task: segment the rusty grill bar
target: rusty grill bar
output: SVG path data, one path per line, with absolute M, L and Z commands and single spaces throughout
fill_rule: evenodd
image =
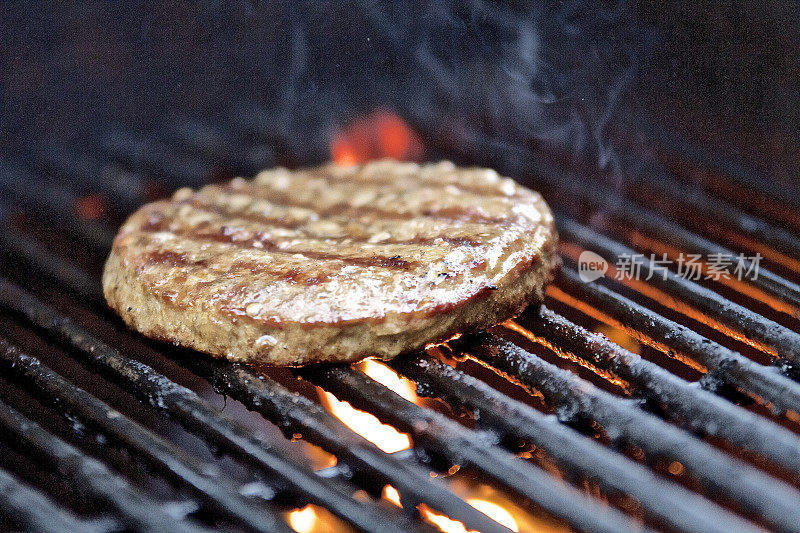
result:
M 797 260 L 798 236 L 709 194 L 686 196 L 677 188 L 682 179 L 670 177 L 669 198 L 766 245 L 776 253 L 757 278 L 732 287 L 689 282 L 672 273 L 644 282 L 582 281 L 575 269 L 576 252 L 587 249 L 610 259 L 653 242 L 687 253 L 739 252 L 718 243 L 701 228 L 686 229 L 671 211 L 629 191 L 612 191 L 597 177 L 571 177 L 536 153 L 474 140 L 480 154 L 542 190 L 556 211 L 566 265 L 548 292 L 551 302 L 489 332 L 463 336 L 442 348 L 396 359 L 388 366 L 417 384 L 418 393 L 474 417 L 474 429 L 430 408 L 407 401 L 356 368 L 317 365 L 293 371 L 296 376 L 410 434 L 414 453 L 385 453 L 314 402 L 255 369 L 156 344 L 124 331 L 116 342 L 102 340 L 92 324 L 117 327 L 88 264 L 102 262 L 113 236 L 113 224 L 75 216 L 74 207 L 83 194 L 100 194 L 121 214 L 162 193 L 157 176 L 176 186 L 194 185 L 271 165 L 279 152 L 255 125 L 215 124 L 179 116 L 150 138 L 119 129 L 103 135 L 99 154 L 80 153 L 50 146 L 36 147 L 25 161 L 0 161 L 1 212 L 20 214 L 38 228 L 31 232 L 12 220 L 0 235 L 3 270 L 0 286 L 1 316 L 141 401 L 154 418 L 165 417 L 245 469 L 256 471 L 266 497 L 254 497 L 247 487 L 252 478 L 224 471 L 105 402 L 46 364 L 34 350 L 16 347 L 12 332 L 0 332 L 2 381 L 48 407 L 58 417 L 89 429 L 148 466 L 149 476 L 170 481 L 186 500 L 165 505 L 148 494 L 148 485 L 110 459 L 105 447 L 85 445 L 83 432 L 59 437 L 12 406 L 15 395 L 0 398 L 0 426 L 8 445 L 24 456 L 43 461 L 96 505 L 90 519 L 35 488 L 0 459 L 0 516 L 34 530 L 208 529 L 219 523 L 247 531 L 290 531 L 285 512 L 312 502 L 360 531 L 434 531 L 418 510 L 422 505 L 479 531 L 508 531 L 456 495 L 444 480 L 429 473 L 460 465 L 491 481 L 520 504 L 580 530 L 617 532 L 646 528 L 694 531 L 800 530 L 800 389 L 795 370 L 800 354 L 798 274 L 782 256 Z M 272 438 L 256 432 L 144 362 L 161 359 L 187 368 L 197 379 L 262 416 L 288 437 L 298 436 L 336 456 L 337 466 L 317 472 L 286 455 Z M 594 320 L 619 328 L 653 352 L 641 357 L 580 325 Z M 531 461 L 515 456 L 520 442 L 544 451 L 547 461 Z M 386 484 L 401 494 L 402 511 L 377 499 Z M 81 248 L 71 250 L 41 237 L 49 229 Z M 620 221 L 633 231 L 588 215 L 586 209 Z M 544 402 L 520 401 L 518 385 Z

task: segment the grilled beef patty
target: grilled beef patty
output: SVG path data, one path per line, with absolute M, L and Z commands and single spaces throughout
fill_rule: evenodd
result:
M 473 329 L 488 327 L 520 313 L 530 302 L 541 301 L 555 261 L 556 235 L 551 214 L 541 196 L 488 169 L 461 169 L 448 162 L 425 165 L 382 161 L 354 167 L 325 166 L 297 171 L 279 168 L 261 172 L 252 182 L 238 178 L 226 185 L 209 185 L 196 192 L 182 188 L 170 199 L 144 205 L 125 222 L 116 238 L 103 275 L 104 296 L 129 326 L 150 337 L 165 340 L 232 360 L 291 366 L 320 361 L 354 361 L 370 356 L 389 358 Z

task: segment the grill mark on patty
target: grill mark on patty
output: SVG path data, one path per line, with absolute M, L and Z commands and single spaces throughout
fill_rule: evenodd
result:
M 271 217 L 259 214 L 227 209 L 221 206 L 196 200 L 181 201 L 181 204 L 190 206 L 196 210 L 216 215 L 222 219 L 239 218 L 248 222 L 265 226 L 270 226 L 285 229 L 292 229 L 300 231 L 303 237 L 321 240 L 333 240 L 338 241 L 347 239 L 354 243 L 363 243 L 389 245 L 433 245 L 440 241 L 457 246 L 483 246 L 483 242 L 464 236 L 452 236 L 441 234 L 431 237 L 418 236 L 408 239 L 392 239 L 382 240 L 378 242 L 370 241 L 371 236 L 365 237 L 350 234 L 341 236 L 335 235 L 321 235 L 301 228 L 315 221 L 306 220 L 290 222 L 281 217 Z M 507 228 L 513 226 L 513 221 L 505 220 L 502 226 Z M 148 231 L 152 226 L 148 223 L 143 226 L 143 231 Z
M 207 261 L 200 259 L 190 260 L 188 254 L 184 252 L 177 252 L 170 250 L 157 250 L 148 252 L 142 255 L 142 263 L 139 269 L 149 266 L 160 265 L 165 265 L 171 267 L 202 266 L 207 266 Z
M 265 263 L 243 259 L 233 261 L 225 273 L 235 273 L 246 270 L 253 274 L 270 274 L 278 280 L 283 280 L 293 282 L 304 282 L 312 286 L 329 280 L 330 276 L 324 272 L 317 270 L 311 270 L 294 267 L 286 269 L 274 268 Z M 188 253 L 180 253 L 167 250 L 160 250 L 144 253 L 137 271 L 141 274 L 142 269 L 158 265 L 172 267 L 208 266 L 208 261 L 204 259 L 190 259 Z M 179 277 L 186 278 L 184 274 Z
M 268 274 L 274 277 L 277 282 L 283 281 L 295 284 L 303 284 L 311 286 L 330 281 L 330 276 L 321 270 L 306 270 L 296 267 L 286 269 L 272 268 L 269 264 L 246 260 L 237 260 L 226 270 L 225 275 L 235 275 L 247 270 L 252 274 Z M 190 287 L 185 284 L 190 274 L 183 272 L 174 277 L 173 281 L 182 288 L 177 290 L 165 289 L 157 283 L 147 283 L 153 293 L 169 304 L 184 309 L 191 306 L 193 302 L 197 301 L 205 289 L 214 283 L 213 281 L 200 281 Z M 207 261 L 203 259 L 190 259 L 189 254 L 176 252 L 168 250 L 159 250 L 146 253 L 141 257 L 141 262 L 136 269 L 137 274 L 141 275 L 146 269 L 159 265 L 181 268 L 207 266 Z M 234 295 L 231 289 L 221 292 L 220 304 L 232 310 L 231 303 Z M 237 309 L 236 314 L 241 314 L 245 311 Z
M 298 254 L 313 259 L 332 261 L 340 261 L 348 265 L 368 267 L 380 267 L 389 269 L 408 270 L 419 267 L 420 263 L 416 261 L 409 261 L 402 259 L 399 255 L 387 256 L 375 254 L 367 257 L 351 256 L 339 253 L 314 250 L 288 250 L 280 248 L 277 242 L 263 236 L 262 232 L 255 232 L 257 236 L 244 239 L 238 239 L 231 233 L 226 232 L 224 227 L 221 231 L 214 231 L 204 232 L 201 225 L 194 227 L 175 230 L 169 228 L 169 223 L 163 219 L 157 221 L 151 220 L 141 228 L 143 233 L 168 232 L 178 237 L 193 241 L 209 241 L 232 245 L 238 248 L 245 248 L 286 255 L 294 255 Z M 167 263 L 173 266 L 188 266 L 187 262 L 180 263 L 181 256 L 186 255 L 165 251 L 163 259 L 159 260 L 154 251 L 153 256 L 147 258 L 147 263 Z
M 230 272 L 237 272 L 245 270 L 253 274 L 268 274 L 274 276 L 277 281 L 284 281 L 294 283 L 310 285 L 316 285 L 331 280 L 330 276 L 325 272 L 317 270 L 305 269 L 298 267 L 293 267 L 286 269 L 276 269 L 264 263 L 250 260 L 243 259 L 234 261 L 229 269 Z
M 390 238 L 378 241 L 371 240 L 374 235 L 362 236 L 350 234 L 336 235 L 324 235 L 302 228 L 310 223 L 307 221 L 295 224 L 277 224 L 273 226 L 285 229 L 296 229 L 302 237 L 310 239 L 340 241 L 347 240 L 353 243 L 389 245 L 428 245 L 432 246 L 441 242 L 457 246 L 468 246 L 473 247 L 485 245 L 484 243 L 466 236 L 452 236 L 444 234 L 438 234 L 434 236 L 417 236 L 407 239 L 394 239 Z M 235 217 L 257 224 L 267 226 L 272 226 L 273 218 L 255 214 L 243 213 L 232 211 L 219 212 L 222 220 Z M 365 228 L 364 233 L 369 233 Z
M 311 232 L 303 231 L 303 237 L 316 240 L 323 240 L 341 241 L 346 239 L 354 243 L 365 243 L 381 245 L 419 245 L 433 247 L 440 242 L 456 246 L 478 247 L 485 244 L 474 239 L 463 236 L 452 236 L 441 234 L 432 237 L 418 236 L 408 239 L 389 239 L 371 242 L 368 238 L 357 237 L 348 235 L 340 236 L 328 236 L 318 235 Z M 234 239 L 232 235 L 224 235 L 224 225 L 221 231 L 210 233 L 199 233 L 200 228 L 212 224 L 207 221 L 202 222 L 193 228 L 187 228 L 177 231 L 172 229 L 167 216 L 163 213 L 158 213 L 147 220 L 140 228 L 143 233 L 167 232 L 177 235 L 191 238 L 195 236 L 202 236 L 219 242 L 240 243 L 248 242 L 248 240 Z M 258 249 L 266 249 L 266 247 L 252 246 L 256 242 L 260 242 L 265 245 L 268 241 L 271 245 L 277 245 L 274 240 L 263 237 L 264 231 L 255 230 L 251 232 L 263 235 L 257 239 L 248 239 L 251 243 L 250 247 Z M 250 222 L 261 223 L 261 219 L 252 220 L 248 217 L 240 217 Z M 223 219 L 232 217 L 232 213 L 228 215 L 220 214 Z M 225 241 L 224 236 L 231 237 Z M 304 253 L 302 252 L 286 252 L 291 253 Z
M 264 200 L 277 205 L 307 209 L 322 217 L 346 215 L 352 218 L 358 218 L 369 215 L 379 219 L 398 220 L 410 220 L 422 216 L 438 220 L 457 222 L 465 222 L 490 225 L 495 224 L 507 224 L 513 221 L 506 217 L 492 217 L 483 215 L 470 208 L 462 208 L 455 206 L 439 209 L 427 209 L 419 213 L 410 212 L 406 213 L 367 206 L 355 206 L 348 203 L 340 203 L 321 209 L 312 202 L 299 202 L 291 195 L 271 189 L 264 191 L 265 187 L 239 186 L 229 184 L 219 188 L 225 194 L 243 194 L 255 199 Z

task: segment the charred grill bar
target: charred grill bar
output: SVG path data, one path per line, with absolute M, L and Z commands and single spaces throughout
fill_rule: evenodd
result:
M 710 507 L 708 502 L 679 486 L 660 479 L 647 469 L 623 458 L 588 440 L 579 438 L 567 427 L 533 409 L 498 392 L 484 383 L 437 360 L 422 356 L 398 360 L 393 367 L 430 390 L 434 394 L 455 405 L 463 405 L 480 414 L 477 420 L 480 425 L 495 431 L 502 431 L 504 435 L 522 439 L 551 452 L 557 460 L 563 462 L 572 475 L 578 475 L 597 480 L 608 492 L 634 496 L 646 510 L 674 528 L 707 530 L 749 527 L 732 516 L 721 515 Z
M 81 520 L 72 514 L 64 510 L 61 506 L 46 495 L 22 482 L 6 470 L 0 469 L 0 491 L 4 496 L 2 500 L 2 512 L 8 516 L 17 519 L 34 530 L 47 530 L 60 533 L 70 533 L 76 531 L 84 531 L 90 533 L 119 529 L 119 524 L 108 520 L 106 524 L 96 523 Z
M 656 403 L 667 416 L 695 431 L 709 435 L 717 435 L 741 447 L 762 455 L 792 471 L 800 471 L 800 458 L 794 435 L 790 431 L 735 406 L 677 377 L 658 366 L 610 342 L 605 336 L 588 331 L 542 306 L 538 312 L 522 316 L 518 321 L 527 327 L 536 341 L 547 345 L 558 352 L 571 354 L 581 364 L 593 366 L 623 380 L 626 391 Z
M 563 290 L 553 291 L 556 299 L 562 299 L 592 314 L 598 319 L 623 329 L 640 341 L 705 372 L 708 378 L 700 382 L 702 387 L 713 392 L 723 385 L 732 386 L 758 400 L 768 401 L 779 414 L 788 411 L 800 413 L 800 384 L 784 375 L 778 367 L 761 365 L 699 334 L 687 327 L 672 321 L 600 284 L 591 284 L 584 282 L 573 268 L 566 267 L 558 274 L 556 286 Z
M 708 256 L 712 254 L 735 255 L 733 251 L 686 229 L 663 215 L 640 205 L 600 184 L 585 179 L 555 178 L 563 173 L 554 168 L 540 170 L 536 175 L 547 178 L 546 183 L 556 191 L 569 191 L 573 199 L 578 198 L 592 207 L 622 220 L 637 231 L 641 231 L 681 252 Z M 754 279 L 749 279 L 751 285 L 784 304 L 776 308 L 800 317 L 800 286 L 764 268 L 759 268 L 759 275 Z M 740 221 L 740 226 L 745 229 L 754 230 L 766 225 L 772 230 L 778 232 L 777 228 L 755 218 L 741 214 L 748 219 Z M 667 190 L 659 188 L 656 192 L 650 191 L 650 198 L 663 199 L 665 194 L 674 195 L 674 191 L 681 190 L 682 184 L 673 182 Z M 705 213 L 699 206 L 691 205 L 692 209 L 711 217 L 719 218 L 717 213 Z M 698 193 L 691 189 L 685 197 L 695 200 Z M 620 235 L 620 231 L 612 224 L 608 224 L 606 229 Z M 764 240 L 764 234 L 752 234 L 753 239 Z M 732 272 L 735 265 L 728 265 L 728 273 Z M 641 188 L 638 183 L 630 188 L 636 190 Z M 749 267 L 751 262 L 745 260 L 744 264 Z M 792 251 L 792 255 L 800 255 Z
M 4 381 L 25 391 L 63 417 L 74 418 L 146 463 L 154 475 L 180 486 L 195 502 L 243 530 L 288 530 L 283 509 L 314 503 L 360 530 L 378 531 L 433 528 L 413 510 L 421 504 L 481 532 L 506 530 L 454 494 L 443 481 L 427 475 L 431 465 L 461 465 L 487 476 L 520 502 L 528 502 L 578 529 L 609 531 L 636 530 L 643 518 L 648 527 L 693 531 L 745 531 L 760 525 L 800 532 L 800 442 L 796 428 L 800 391 L 792 369 L 800 353 L 800 334 L 703 286 L 672 276 L 615 289 L 609 284 L 583 282 L 571 265 L 572 249 L 591 249 L 609 258 L 636 247 L 628 233 L 614 232 L 615 241 L 577 220 L 564 204 L 566 215 L 559 217 L 567 264 L 549 295 L 565 308 L 623 328 L 641 341 L 707 375 L 697 384 L 631 353 L 549 309 L 531 309 L 507 330 L 461 337 L 449 347 L 543 397 L 557 417 L 549 416 L 436 356 L 422 353 L 392 361 L 389 366 L 417 383 L 419 392 L 474 415 L 478 428 L 472 430 L 429 408 L 406 401 L 362 372 L 348 367 L 309 367 L 295 374 L 412 435 L 415 455 L 387 455 L 309 399 L 253 369 L 150 343 L 126 332 L 123 341 L 106 342 L 81 321 L 115 323 L 104 309 L 99 283 L 81 262 L 103 260 L 114 228 L 70 214 L 54 226 L 88 249 L 67 254 L 12 224 L 0 237 L 9 273 L 0 283 L 0 306 L 3 316 L 62 349 L 65 353 L 242 465 L 260 472 L 273 497 L 266 500 L 243 495 L 240 479 L 221 472 L 85 391 L 0 334 L 0 365 Z M 50 148 L 33 153 L 27 166 L 3 162 L 0 186 L 19 212 L 45 226 L 51 213 L 72 213 L 80 194 L 101 191 L 112 205 L 124 211 L 148 199 L 150 175 L 167 177 L 172 184 L 195 185 L 212 177 L 255 168 L 273 155 L 260 140 L 250 144 L 264 160 L 244 161 L 210 133 L 200 146 L 185 132 L 198 122 L 181 121 L 169 137 L 140 137 L 116 130 L 104 137 L 104 155 L 74 153 Z M 87 486 L 92 499 L 102 502 L 101 520 L 88 521 L 0 469 L 0 508 L 17 523 L 42 529 L 38 516 L 19 508 L 20 494 L 28 494 L 54 527 L 80 524 L 103 531 L 121 523 L 133 529 L 204 528 L 199 517 L 168 514 L 140 488 L 104 463 L 104 454 L 62 441 L 3 402 L 0 423 L 19 452 L 48 460 L 70 483 L 83 484 L 82 471 L 62 467 L 61 457 L 103 473 Z M 284 455 L 275 445 L 139 360 L 145 355 L 176 362 L 275 425 L 287 436 L 298 435 L 336 456 L 337 464 L 326 477 Z M 556 169 L 530 168 L 547 190 L 562 190 L 682 251 L 706 253 L 728 249 L 684 228 L 635 199 L 593 195 L 601 185 L 576 185 L 557 177 Z M 512 341 L 518 335 L 576 362 L 634 399 L 604 391 Z M 623 289 L 648 295 L 663 294 L 669 306 L 720 331 L 714 340 L 624 296 Z M 798 288 L 790 278 L 762 269 L 763 278 L 746 283 L 796 311 Z M 563 480 L 511 453 L 508 441 L 524 441 L 544 450 L 558 467 Z M 784 366 L 763 366 L 726 345 L 730 337 L 755 347 Z M 67 289 L 81 313 L 62 313 L 44 301 Z M 726 386 L 775 411 L 757 414 L 734 404 Z M 374 498 L 387 483 L 399 491 L 403 513 Z M 753 235 L 778 235 L 769 245 L 792 244 L 796 239 L 761 221 Z M 609 506 L 570 485 L 592 480 L 615 505 Z M 738 458 L 701 439 L 708 434 L 745 455 Z M 79 176 L 82 190 L 67 192 L 58 179 Z M 598 443 L 578 431 L 588 426 L 599 432 Z M 680 474 L 654 466 L 678 463 Z M 232 125 L 216 128 L 247 139 Z M 748 452 L 774 467 L 747 460 Z M 45 176 L 51 183 L 31 180 L 32 175 Z M 360 488 L 370 496 L 353 497 Z M 487 145 L 486 158 L 497 151 Z
M 89 426 L 121 443 L 128 449 L 191 488 L 216 511 L 227 514 L 256 531 L 289 531 L 276 510 L 270 510 L 268 504 L 256 505 L 244 498 L 235 488 L 232 481 L 222 477 L 212 464 L 203 463 L 129 419 L 106 404 L 71 383 L 44 365 L 39 360 L 23 353 L 0 336 L 0 356 L 4 370 L 37 392 L 46 402 L 81 421 L 82 425 Z
M 194 392 L 171 381 L 148 366 L 126 357 L 89 333 L 64 316 L 8 282 L 0 279 L 0 301 L 3 307 L 23 316 L 34 326 L 59 340 L 81 357 L 80 362 L 100 373 L 154 408 L 163 411 L 189 431 L 196 432 L 205 439 L 216 444 L 247 463 L 276 477 L 280 486 L 325 506 L 363 530 L 376 530 L 383 528 L 401 531 L 400 526 L 392 527 L 392 520 L 376 509 L 369 508 L 349 498 L 340 488 L 325 482 L 304 467 L 274 452 L 261 436 L 250 432 L 244 427 L 219 413 Z
M 685 314 L 730 335 L 767 353 L 778 361 L 791 365 L 800 363 L 800 334 L 743 306 L 731 301 L 712 290 L 668 271 L 663 275 L 654 275 L 646 285 L 639 280 L 630 280 L 624 281 L 644 292 L 665 295 L 668 305 Z M 596 251 L 608 258 L 634 254 L 635 250 L 609 238 L 592 229 L 565 217 L 558 224 L 559 231 L 567 240 Z M 643 268 L 649 270 L 651 266 L 648 259 L 642 261 Z
M 94 498 L 101 501 L 118 512 L 123 522 L 130 528 L 147 531 L 168 530 L 187 532 L 204 530 L 197 525 L 187 523 L 168 514 L 157 502 L 130 485 L 127 480 L 110 470 L 106 466 L 47 431 L 34 421 L 30 420 L 8 405 L 0 402 L 0 426 L 4 430 L 6 438 L 16 439 L 32 454 L 45 464 L 58 469 L 69 480 L 75 491 L 84 491 Z
M 487 335 L 467 336 L 459 345 L 482 361 L 532 390 L 540 392 L 554 408 L 559 418 L 567 422 L 597 421 L 610 439 L 620 445 L 628 443 L 638 447 L 651 457 L 660 457 L 678 461 L 688 470 L 694 473 L 708 490 L 724 494 L 753 513 L 762 516 L 778 527 L 791 529 L 796 527 L 797 517 L 790 517 L 796 513 L 796 492 L 788 486 L 741 462 L 717 453 L 712 447 L 669 425 L 663 423 L 653 416 L 636 409 L 637 403 L 624 400 L 593 387 L 573 374 L 544 361 L 509 341 Z

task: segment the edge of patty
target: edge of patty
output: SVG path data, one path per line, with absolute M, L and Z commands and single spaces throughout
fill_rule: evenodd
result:
M 123 319 L 128 326 L 147 336 L 234 361 L 272 365 L 292 366 L 318 362 L 353 362 L 369 357 L 388 359 L 400 354 L 421 349 L 427 344 L 441 342 L 461 333 L 487 328 L 517 315 L 529 305 L 543 300 L 545 288 L 559 262 L 556 252 L 557 234 L 551 226 L 539 254 L 527 269 L 506 277 L 497 283 L 497 289 L 463 302 L 445 313 L 409 321 L 408 328 L 381 334 L 381 328 L 362 323 L 320 326 L 309 329 L 300 324 L 288 323 L 279 328 L 259 323 L 219 316 L 211 309 L 198 309 L 198 313 L 175 308 L 145 288 L 115 249 L 110 254 L 103 271 L 103 291 L 108 303 Z

